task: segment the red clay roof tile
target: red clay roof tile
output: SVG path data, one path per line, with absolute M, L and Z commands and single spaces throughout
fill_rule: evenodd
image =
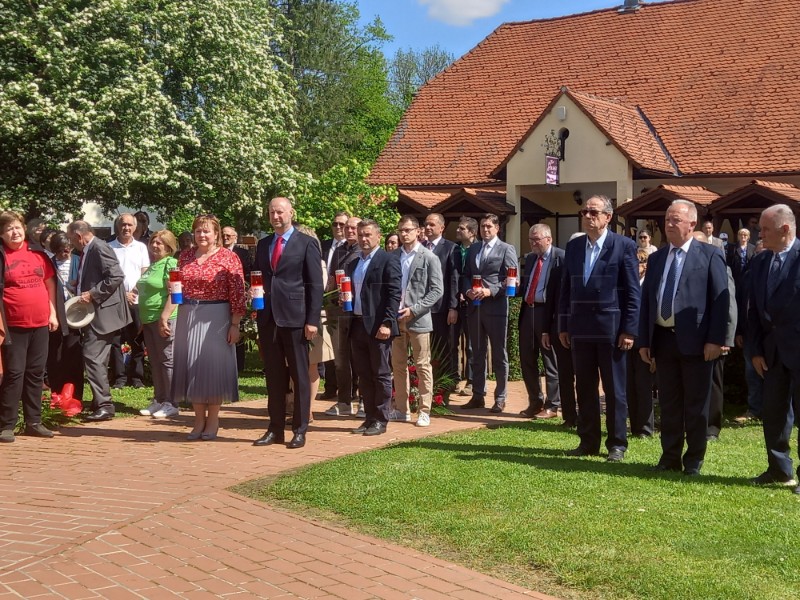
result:
M 800 0 L 766 4 L 752 0 L 677 0 L 642 6 L 636 13 L 620 14 L 615 8 L 553 19 L 505 24 L 422 88 L 374 166 L 370 181 L 406 185 L 482 184 L 494 181 L 490 174 L 502 162 L 563 85 L 598 98 L 614 98 L 627 107 L 640 107 L 683 175 L 703 174 L 800 173 L 800 154 L 796 150 L 800 128 L 800 59 Z M 629 121 L 610 109 L 606 117 L 618 143 L 639 160 L 660 162 L 651 142 Z

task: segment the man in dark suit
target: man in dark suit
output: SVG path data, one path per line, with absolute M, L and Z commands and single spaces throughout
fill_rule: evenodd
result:
M 286 446 L 291 449 L 302 448 L 305 444 L 310 414 L 310 393 L 308 343 L 316 334 L 319 326 L 323 291 L 320 248 L 316 240 L 296 230 L 292 225 L 294 210 L 288 198 L 278 197 L 269 202 L 269 216 L 275 233 L 259 241 L 256 253 L 255 267 L 263 273 L 265 309 L 259 311 L 257 320 L 260 342 L 264 357 L 270 422 L 267 432 L 253 444 L 257 447 L 283 443 L 289 375 L 292 381 L 295 403 L 292 426 L 294 436 Z
M 636 244 L 630 239 L 607 230 L 613 214 L 613 204 L 607 196 L 590 197 L 580 212 L 586 234 L 567 243 L 560 299 L 559 338 L 563 346 L 571 348 L 576 376 L 579 446 L 567 454 L 573 456 L 595 455 L 599 452 L 601 441 L 601 427 L 598 371 L 605 391 L 608 462 L 621 462 L 627 449 L 626 352 L 633 347 L 638 318 L 640 298 Z
M 73 246 L 82 252 L 77 289 L 82 301 L 94 305 L 95 315 L 92 321 L 81 329 L 81 342 L 86 374 L 93 396 L 90 414 L 85 417 L 90 422 L 111 420 L 115 412 L 108 377 L 108 364 L 112 341 L 117 332 L 131 322 L 131 316 L 123 284 L 124 275 L 114 251 L 102 240 L 94 236 L 91 226 L 83 221 L 74 221 L 67 227 L 67 234 Z
M 650 255 L 642 292 L 643 297 L 639 329 L 640 356 L 648 364 L 655 362 L 661 412 L 661 435 L 662 455 L 654 469 L 659 471 L 682 470 L 687 475 L 698 475 L 702 466 L 707 445 L 707 432 L 714 361 L 720 356 L 725 343 L 730 300 L 726 267 L 722 252 L 713 246 L 695 240 L 692 234 L 697 222 L 697 207 L 687 200 L 676 200 L 668 207 L 665 218 L 665 235 L 670 244 Z M 686 450 L 681 457 L 685 437 Z
M 500 413 L 504 410 L 507 393 L 508 370 L 507 341 L 508 303 L 506 287 L 509 268 L 517 269 L 518 265 L 515 248 L 499 239 L 499 218 L 493 214 L 485 214 L 480 221 L 481 244 L 472 244 L 468 250 L 461 282 L 461 291 L 469 302 L 467 320 L 472 349 L 473 397 L 462 407 L 468 410 L 485 407 L 488 346 L 491 342 L 492 364 L 496 376 L 495 401 L 490 412 Z
M 337 301 L 326 310 L 328 322 L 334 324 L 329 329 L 334 350 L 334 355 L 338 397 L 338 401 L 325 411 L 325 415 L 350 417 L 352 413 L 352 406 L 354 398 L 354 369 L 352 364 L 349 335 L 352 313 L 345 313 Z M 358 260 L 359 251 L 358 236 L 358 225 L 362 219 L 358 217 L 349 217 L 345 223 L 345 241 L 337 247 L 333 254 L 328 272 L 326 291 L 336 290 L 335 271 L 340 270 L 347 272 L 349 265 Z
M 352 363 L 359 378 L 359 387 L 364 400 L 365 421 L 351 433 L 371 436 L 385 433 L 391 412 L 392 374 L 390 354 L 392 338 L 399 334 L 397 319 L 399 307 L 402 274 L 398 255 L 385 252 L 380 246 L 381 231 L 379 225 L 373 220 L 366 219 L 359 222 L 358 233 L 360 252 L 357 260 L 350 263 L 347 268 L 347 274 L 352 280 L 353 310 L 349 336 L 352 356 L 359 358 Z
M 330 273 L 331 266 L 333 262 L 334 254 L 338 247 L 346 243 L 345 234 L 345 227 L 350 216 L 347 212 L 341 211 L 335 214 L 331 224 L 332 238 L 323 240 L 321 244 L 322 258 L 325 262 L 326 266 L 326 273 Z M 338 397 L 338 390 L 335 358 L 325 362 L 321 365 L 320 377 L 321 375 L 324 379 L 325 384 L 324 391 L 316 397 L 322 400 L 334 399 Z
M 759 221 L 761 238 L 766 249 L 754 259 L 751 267 L 752 283 L 748 313 L 748 327 L 746 343 L 750 346 L 753 364 L 757 372 L 764 380 L 762 420 L 768 461 L 768 469 L 752 481 L 757 484 L 778 484 L 786 486 L 796 486 L 793 493 L 800 494 L 800 489 L 794 476 L 790 447 L 794 418 L 800 411 L 800 320 L 800 242 L 797 238 L 796 217 L 790 208 L 782 203 L 764 210 Z
M 561 405 L 558 374 L 558 362 L 553 345 L 543 346 L 543 335 L 552 333 L 553 321 L 548 321 L 545 307 L 548 296 L 554 293 L 558 285 L 556 281 L 561 277 L 564 251 L 553 246 L 550 227 L 544 224 L 536 224 L 531 227 L 528 235 L 531 251 L 525 258 L 525 266 L 518 292 L 522 299 L 519 317 L 519 352 L 522 374 L 528 396 L 528 408 L 522 411 L 523 416 L 544 419 L 555 418 Z M 540 353 L 545 371 L 546 400 L 540 385 L 538 358 Z
M 458 320 L 458 306 L 460 255 L 458 246 L 453 242 L 444 238 L 445 220 L 440 213 L 431 213 L 425 218 L 424 231 L 427 243 L 426 247 L 439 259 L 444 287 L 443 294 L 433 307 L 431 314 L 433 329 L 431 336 L 431 347 L 434 360 L 438 358 L 447 367 L 440 370 L 452 379 L 452 387 L 448 393 L 458 384 L 458 357 L 455 345 L 454 326 Z

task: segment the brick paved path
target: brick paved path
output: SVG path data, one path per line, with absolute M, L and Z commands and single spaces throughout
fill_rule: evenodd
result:
M 233 484 L 324 459 L 377 447 L 393 441 L 410 439 L 512 419 L 522 407 L 521 383 L 511 384 L 507 414 L 497 418 L 484 411 L 466 417 L 434 418 L 428 430 L 408 424 L 390 424 L 388 435 L 369 438 L 348 433 L 358 421 L 320 417 L 311 425 L 306 448 L 293 451 L 281 447 L 255 448 L 250 443 L 262 434 L 266 424 L 264 400 L 224 407 L 219 440 L 212 442 L 185 442 L 192 418 L 185 413 L 175 420 L 155 420 L 143 417 L 64 428 L 51 441 L 18 436 L 15 443 L 0 446 L 0 598 L 99 598 L 116 599 L 139 598 L 281 598 L 486 599 L 549 598 L 468 569 L 331 525 L 307 519 L 225 491 Z M 313 409 L 319 416 L 330 403 L 315 402 Z

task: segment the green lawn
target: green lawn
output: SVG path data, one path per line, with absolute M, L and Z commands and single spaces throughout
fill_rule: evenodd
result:
M 602 458 L 568 458 L 562 453 L 576 445 L 576 436 L 549 423 L 528 423 L 429 438 L 317 464 L 271 481 L 256 481 L 237 487 L 238 491 L 323 518 L 499 576 L 513 582 L 562 597 L 676 599 L 787 599 L 800 595 L 800 551 L 796 540 L 800 527 L 800 498 L 786 488 L 755 488 L 746 480 L 764 470 L 766 462 L 760 425 L 724 429 L 720 441 L 710 445 L 702 477 L 689 479 L 678 473 L 658 474 L 646 470 L 659 459 L 659 440 L 631 440 L 628 456 L 623 464 L 606 464 Z

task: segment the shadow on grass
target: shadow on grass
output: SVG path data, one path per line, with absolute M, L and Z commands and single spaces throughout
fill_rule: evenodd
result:
M 396 446 L 452 453 L 456 459 L 465 461 L 492 460 L 526 465 L 537 469 L 561 472 L 579 472 L 637 478 L 650 480 L 654 479 L 680 481 L 695 484 L 719 484 L 735 486 L 751 486 L 749 478 L 701 474 L 700 476 L 688 477 L 679 472 L 661 472 L 649 471 L 654 465 L 634 462 L 606 463 L 603 457 L 567 457 L 564 450 L 531 446 L 524 447 L 505 445 L 458 443 L 439 438 L 425 438 L 400 443 Z M 538 429 L 527 424 L 502 425 L 503 429 L 511 428 L 527 430 L 532 432 Z

